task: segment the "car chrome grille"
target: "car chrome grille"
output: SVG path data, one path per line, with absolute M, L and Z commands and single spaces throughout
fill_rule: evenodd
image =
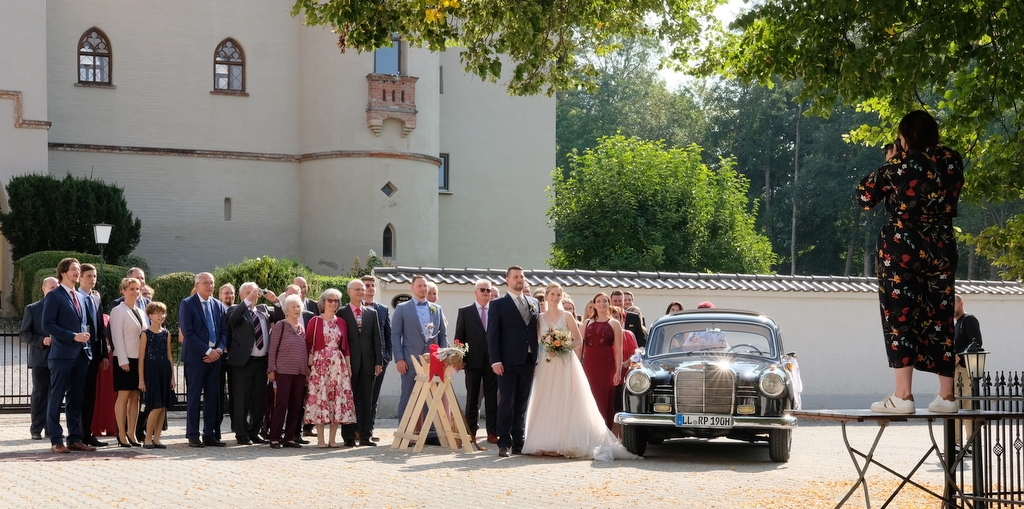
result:
M 722 369 L 712 366 L 708 366 L 703 370 L 679 370 L 675 376 L 675 394 L 676 412 L 681 414 L 692 413 L 732 414 L 735 378 L 734 373 L 728 369 Z

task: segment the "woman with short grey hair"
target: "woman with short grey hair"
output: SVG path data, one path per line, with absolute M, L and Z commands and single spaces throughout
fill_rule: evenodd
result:
M 317 426 L 318 447 L 338 447 L 336 436 L 339 424 L 348 424 L 356 422 L 351 385 L 350 353 L 347 335 L 348 330 L 345 320 L 335 315 L 342 304 L 342 293 L 336 289 L 327 289 L 321 295 L 319 301 L 321 314 L 311 319 L 306 330 L 306 341 L 312 356 L 305 416 L 305 423 Z M 329 439 L 325 442 L 324 425 L 330 425 Z

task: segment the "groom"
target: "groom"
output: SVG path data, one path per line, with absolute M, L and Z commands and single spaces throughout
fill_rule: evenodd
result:
M 497 425 L 499 456 L 508 457 L 511 453 L 520 454 L 524 443 L 526 414 L 536 363 L 538 345 L 537 320 L 538 304 L 536 300 L 523 295 L 525 280 L 522 267 L 514 266 L 507 270 L 505 278 L 509 291 L 504 297 L 491 301 L 488 311 L 487 336 L 488 350 L 493 370 L 498 376 L 498 387 L 499 395 L 497 417 Z

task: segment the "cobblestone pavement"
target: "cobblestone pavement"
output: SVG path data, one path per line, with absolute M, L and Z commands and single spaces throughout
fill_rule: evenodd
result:
M 529 456 L 498 457 L 496 447 L 476 453 L 450 452 L 429 445 L 421 454 L 389 448 L 396 421 L 381 421 L 381 446 L 344 449 L 270 449 L 264 446 L 236 446 L 232 436 L 228 448 L 189 448 L 184 438 L 184 420 L 172 417 L 164 441 L 170 448 L 156 451 L 107 447 L 95 453 L 49 454 L 47 442 L 28 439 L 28 415 L 0 415 L 0 507 L 198 507 L 549 507 L 662 507 L 727 508 L 766 507 L 832 507 L 851 484 L 855 472 L 843 446 L 839 425 L 806 424 L 794 431 L 792 460 L 778 465 L 769 461 L 767 447 L 725 440 L 704 441 L 686 440 L 649 447 L 646 459 L 608 463 Z M 881 442 L 877 456 L 899 470 L 908 471 L 930 443 L 926 425 L 892 425 Z M 941 484 L 941 469 L 934 459 L 923 465 L 920 480 L 936 488 Z M 873 425 L 853 425 L 850 440 L 867 448 L 877 428 Z M 915 492 L 900 497 L 892 507 L 938 507 L 937 503 L 923 504 Z M 891 489 L 891 477 L 876 469 L 872 477 Z M 879 504 L 885 497 L 872 491 L 872 503 Z

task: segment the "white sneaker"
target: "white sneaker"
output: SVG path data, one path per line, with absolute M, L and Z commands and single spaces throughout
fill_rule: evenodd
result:
M 938 395 L 936 395 L 935 399 L 929 404 L 928 409 L 929 411 L 934 413 L 949 414 L 958 412 L 958 405 L 956 401 L 945 400 Z
M 907 399 L 897 398 L 893 392 L 885 397 L 882 401 L 872 403 L 870 407 L 871 411 L 878 413 L 899 414 L 914 414 L 916 410 L 913 398 Z

